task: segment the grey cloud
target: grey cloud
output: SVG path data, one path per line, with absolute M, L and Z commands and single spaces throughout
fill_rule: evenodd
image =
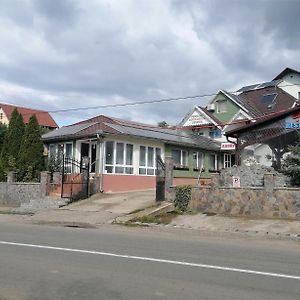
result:
M 215 92 L 221 88 L 232 90 L 242 84 L 271 79 L 286 66 L 299 69 L 300 65 L 294 65 L 300 58 L 300 54 L 295 50 L 297 31 L 300 22 L 294 17 L 297 1 L 284 1 L 287 8 L 279 1 L 224 1 L 220 0 L 200 1 L 195 0 L 139 1 L 139 6 L 133 1 L 36 0 L 16 1 L 0 0 L 0 20 L 11 21 L 10 27 L 0 27 L 0 84 L 5 82 L 32 89 L 37 95 L 29 96 L 15 93 L 14 100 L 27 105 L 50 109 L 97 105 L 128 101 L 146 100 L 200 94 Z M 63 122 L 102 113 L 144 121 L 165 120 L 170 123 L 178 122 L 194 104 L 205 104 L 209 99 L 202 99 L 132 107 L 89 111 L 77 113 L 69 113 L 67 118 L 58 113 L 57 118 Z M 38 100 L 44 95 L 46 100 L 53 94 L 53 100 L 49 101 Z M 14 6 L 12 2 L 19 4 Z

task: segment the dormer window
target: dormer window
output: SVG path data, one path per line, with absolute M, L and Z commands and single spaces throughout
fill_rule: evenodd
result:
M 216 102 L 217 108 L 217 113 L 223 113 L 227 112 L 227 107 L 226 102 L 228 101 L 224 100 L 220 100 L 222 101 L 218 101 Z
M 277 93 L 272 93 L 274 94 L 266 94 L 262 96 L 261 100 L 262 104 L 263 104 L 268 107 L 273 105 L 275 104 L 275 100 L 277 95 Z

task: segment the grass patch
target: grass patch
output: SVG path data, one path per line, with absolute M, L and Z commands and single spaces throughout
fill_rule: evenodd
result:
M 164 224 L 168 224 L 177 216 L 182 213 L 177 211 L 173 211 L 171 212 L 165 213 L 154 216 L 148 215 L 149 216 L 136 217 L 125 223 L 147 223 Z

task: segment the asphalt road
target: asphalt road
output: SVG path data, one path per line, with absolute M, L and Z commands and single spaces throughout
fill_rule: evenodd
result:
M 18 224 L 0 223 L 0 300 L 19 299 L 38 300 L 58 299 L 178 299 L 300 299 L 300 244 L 295 242 L 271 241 L 264 241 L 249 239 L 236 239 L 209 237 L 178 229 L 167 232 L 145 228 L 130 228 L 114 226 L 105 226 L 100 229 L 79 229 Z

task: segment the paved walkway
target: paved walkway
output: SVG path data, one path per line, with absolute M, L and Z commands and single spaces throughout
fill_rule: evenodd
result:
M 0 220 L 12 220 L 17 222 L 44 223 L 54 223 L 92 225 L 111 223 L 116 217 L 126 215 L 138 210 L 141 210 L 155 205 L 155 190 L 149 190 L 147 191 L 131 192 L 123 193 L 101 194 L 97 194 L 88 199 L 79 201 L 58 209 L 40 211 L 31 216 L 12 215 L 4 214 L 0 215 Z

